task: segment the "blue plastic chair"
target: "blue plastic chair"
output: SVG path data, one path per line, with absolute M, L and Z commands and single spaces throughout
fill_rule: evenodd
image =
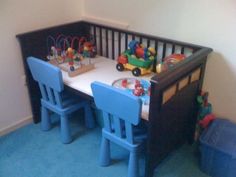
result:
M 61 139 L 62 143 L 71 143 L 72 139 L 69 128 L 68 115 L 76 111 L 81 108 L 84 108 L 86 127 L 90 128 L 94 127 L 94 120 L 92 112 L 88 101 L 77 97 L 68 93 L 64 89 L 64 85 L 63 83 L 61 70 L 59 68 L 52 65 L 47 62 L 41 60 L 33 57 L 28 57 L 27 60 L 28 64 L 34 80 L 38 82 L 42 97 L 41 100 L 41 129 L 44 131 L 50 130 L 51 126 L 50 111 L 51 111 L 60 115 L 60 127 Z
M 141 100 L 137 97 L 130 94 L 120 89 L 98 82 L 92 82 L 91 86 L 96 106 L 99 109 L 103 112 L 104 126 L 102 130 L 102 138 L 100 156 L 100 166 L 108 166 L 110 163 L 110 142 L 116 143 L 118 145 L 126 149 L 130 152 L 129 158 L 128 173 L 128 177 L 138 177 L 139 175 L 138 154 L 145 144 L 144 141 L 146 137 L 146 130 L 138 136 L 135 134 L 135 130 L 140 122 L 140 118 L 141 114 L 142 104 Z

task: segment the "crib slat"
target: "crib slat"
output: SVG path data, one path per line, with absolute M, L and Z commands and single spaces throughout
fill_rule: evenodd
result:
M 102 33 L 102 28 L 99 28 L 100 44 L 100 53 L 102 57 L 103 53 L 103 49 L 102 40 L 103 42 Z
M 114 42 L 114 31 L 112 29 L 112 59 L 114 60 L 115 59 L 115 55 Z
M 106 29 L 105 34 L 106 38 L 105 36 L 106 40 L 106 57 L 109 58 L 109 50 L 108 45 L 109 47 L 108 42 L 108 29 Z
M 175 46 L 176 45 L 172 44 L 172 54 L 175 53 Z
M 166 43 L 163 43 L 163 49 L 162 58 L 165 58 L 166 54 Z
M 97 47 L 95 48 L 99 47 L 97 45 L 97 39 L 96 30 L 96 26 L 93 26 L 94 30 L 94 45 Z
M 135 40 L 135 35 L 133 33 L 132 37 L 132 40 Z
M 141 36 L 140 38 L 140 43 L 144 42 L 143 41 L 143 38 Z
M 118 55 L 122 54 L 121 53 L 121 33 L 119 31 L 118 36 Z
M 125 50 L 129 49 L 128 48 L 128 35 L 129 34 L 125 33 Z
M 184 49 L 185 49 L 182 45 L 181 50 L 181 54 L 184 54 Z
M 147 47 L 150 47 L 150 40 L 148 38 L 147 43 Z
M 158 55 L 158 42 L 159 41 L 155 40 L 155 46 L 154 47 Z

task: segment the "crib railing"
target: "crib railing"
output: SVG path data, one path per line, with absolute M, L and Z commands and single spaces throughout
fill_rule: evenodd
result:
M 190 56 L 201 48 L 201 46 L 186 43 L 178 41 L 162 38 L 150 35 L 148 35 L 136 32 L 128 31 L 124 30 L 93 23 L 84 22 L 90 29 L 90 34 L 93 38 L 97 48 L 98 54 L 105 57 L 115 59 L 124 51 L 128 49 L 128 45 L 131 40 L 135 40 L 143 44 L 144 46 L 149 47 L 154 47 L 157 52 L 157 57 L 160 61 L 167 56 L 174 53 L 179 53 L 187 55 L 185 56 Z

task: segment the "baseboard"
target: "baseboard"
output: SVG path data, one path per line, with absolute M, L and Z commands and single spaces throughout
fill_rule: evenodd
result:
M 19 128 L 23 127 L 23 126 L 33 122 L 32 116 L 28 116 L 30 117 L 27 117 L 7 127 L 0 129 L 0 137 L 13 131 Z

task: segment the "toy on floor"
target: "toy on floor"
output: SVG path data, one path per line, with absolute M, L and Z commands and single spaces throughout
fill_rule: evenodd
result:
M 156 60 L 156 53 L 155 49 L 151 47 L 147 48 L 138 42 L 134 40 L 132 40 L 129 44 L 129 49 L 125 51 L 118 57 L 117 62 L 118 62 L 116 66 L 117 70 L 120 71 L 124 71 L 125 69 L 133 71 L 132 72 L 132 73 L 134 76 L 138 76 L 148 74 L 152 72 L 152 69 L 153 61 Z
M 207 128 L 210 123 L 215 119 L 215 115 L 212 112 L 212 106 L 208 101 L 208 92 L 204 92 L 202 91 L 200 95 L 197 97 L 197 101 L 199 106 L 198 119 L 197 117 L 198 122 L 196 128 L 195 139 L 198 139 L 203 129 Z
M 150 100 L 150 82 L 146 80 L 142 79 L 130 78 L 124 78 L 116 80 L 115 80 L 112 84 L 114 87 L 122 89 L 128 92 L 133 95 L 138 96 L 142 101 L 144 105 L 148 105 Z
M 67 36 L 66 36 L 62 34 L 55 39 L 51 36 L 48 37 L 47 42 L 47 46 L 49 50 L 49 54 L 47 57 L 50 63 L 55 65 L 59 67 L 63 70 L 67 72 L 70 77 L 72 77 L 84 72 L 88 71 L 94 68 L 94 64 L 91 63 L 91 58 L 95 57 L 96 55 L 96 49 L 92 41 L 88 41 L 87 38 L 83 37 L 80 38 L 76 36 L 75 37 Z

